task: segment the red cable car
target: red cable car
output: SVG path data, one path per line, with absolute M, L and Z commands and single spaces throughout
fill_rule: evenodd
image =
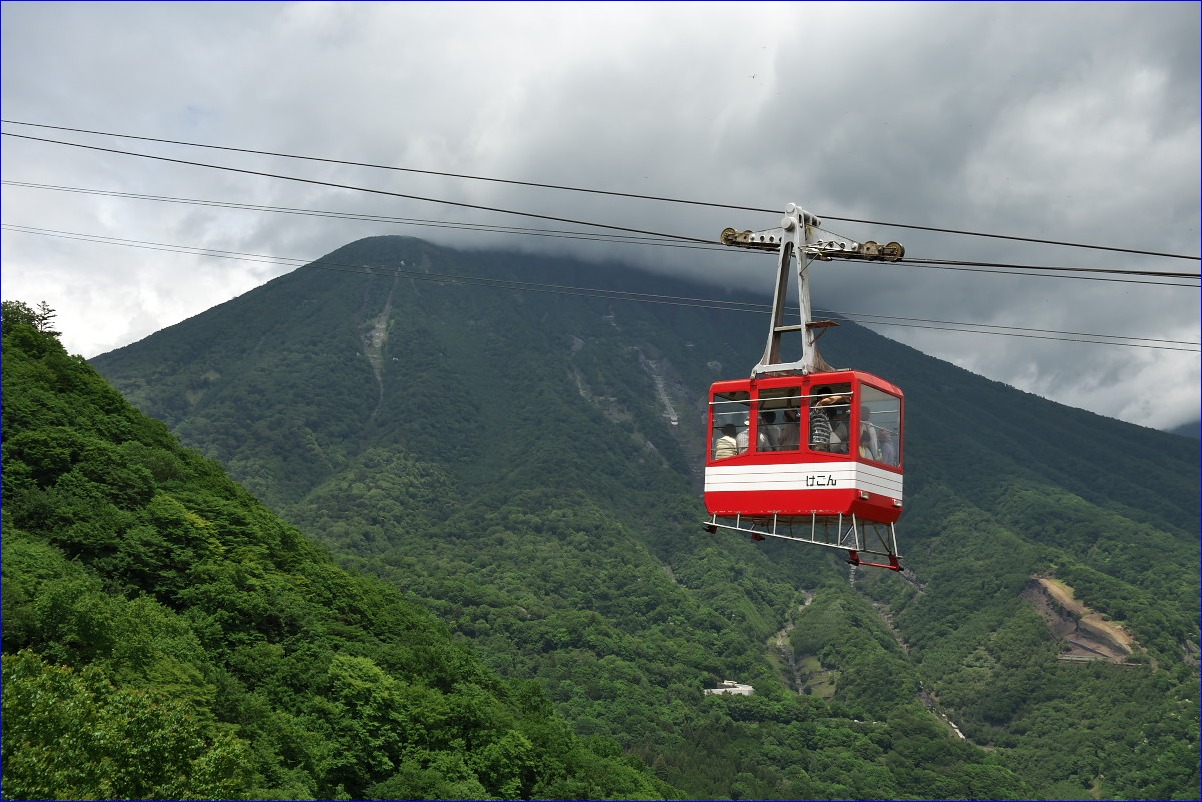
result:
M 816 339 L 833 321 L 810 322 L 808 266 L 815 259 L 845 258 L 897 260 L 905 251 L 900 245 L 817 240 L 820 221 L 791 203 L 779 228 L 760 232 L 724 230 L 724 244 L 779 252 L 778 275 L 771 326 L 764 355 L 749 378 L 715 382 L 709 397 L 709 445 L 705 473 L 705 504 L 710 517 L 705 526 L 710 532 L 725 529 L 749 534 L 755 541 L 773 537 L 846 550 L 852 565 L 870 565 L 901 571 L 893 526 L 902 513 L 904 395 L 891 382 L 861 371 L 830 368 L 817 353 Z M 788 325 L 784 319 L 792 256 L 797 255 L 800 323 Z M 782 337 L 793 332 L 800 336 L 802 358 L 793 362 L 781 362 Z M 862 554 L 880 555 L 888 562 L 864 562 Z

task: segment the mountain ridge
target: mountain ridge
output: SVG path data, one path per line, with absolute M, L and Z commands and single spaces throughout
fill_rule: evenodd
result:
M 834 553 L 705 536 L 696 476 L 703 448 L 706 389 L 712 380 L 744 374 L 763 348 L 761 326 L 716 310 L 528 290 L 585 285 L 614 293 L 696 297 L 694 287 L 623 266 L 495 252 L 465 253 L 404 237 L 361 239 L 224 305 L 91 362 L 130 399 L 209 455 L 294 523 L 338 549 L 345 561 L 406 588 L 476 644 L 503 673 L 537 677 L 580 732 L 607 732 L 693 795 L 735 794 L 679 737 L 694 728 L 693 682 L 739 677 L 765 690 L 787 683 L 766 660 L 763 644 L 796 615 L 812 624 L 791 630 L 793 653 L 839 674 L 834 697 L 896 710 L 926 685 L 973 741 L 1012 756 L 1016 767 L 1072 722 L 1048 718 L 1077 680 L 1055 660 L 1058 642 L 1022 592 L 1036 574 L 1053 573 L 1090 606 L 1133 628 L 1151 659 L 1173 675 L 1174 700 L 1190 698 L 1186 643 L 1197 643 L 1196 536 L 1198 526 L 1196 445 L 1181 438 L 1072 409 L 964 371 L 845 322 L 822 341 L 826 361 L 879 373 L 907 392 L 907 511 L 898 527 L 903 559 L 917 583 L 858 572 L 855 591 L 888 608 L 910 651 L 882 658 L 911 689 L 892 699 L 867 657 L 891 638 L 861 597 L 844 595 Z M 1082 793 L 1106 776 L 1115 793 L 1131 793 L 1139 773 L 1086 758 L 1075 747 L 1030 776 L 1035 785 L 1006 793 Z M 752 794 L 779 794 L 779 772 L 802 767 L 778 756 L 751 764 Z M 1131 681 L 1106 674 L 1088 680 L 1091 710 Z M 881 633 L 857 645 L 840 621 Z M 654 727 L 607 695 L 624 692 Z M 751 737 L 734 726 L 717 755 Z M 816 592 L 816 603 L 796 612 L 792 600 Z M 1179 564 L 1187 576 L 1160 570 Z
M 308 270 L 320 270 L 331 274 L 315 281 L 315 292 L 339 282 L 336 273 L 354 273 L 360 270 L 385 271 L 383 276 L 364 275 L 374 278 L 393 278 L 393 288 L 403 278 L 418 299 L 423 295 L 417 274 L 427 272 L 425 287 L 451 287 L 475 280 L 502 282 L 516 280 L 482 278 L 476 262 L 486 258 L 435 246 L 413 238 L 397 236 L 369 237 L 341 247 L 311 264 L 273 280 L 230 301 L 161 331 L 142 341 L 95 357 L 90 361 L 105 368 L 119 381 L 126 381 L 120 374 L 121 354 L 128 354 L 148 340 L 163 342 L 162 336 L 169 334 L 185 347 L 164 355 L 162 365 L 183 366 L 203 357 L 228 324 L 223 313 L 232 304 L 240 310 L 239 326 L 245 327 L 249 319 L 257 326 L 250 332 L 239 332 L 238 337 L 253 335 L 256 351 L 265 343 L 266 328 L 306 314 L 309 306 L 320 302 L 315 298 L 296 299 L 279 297 L 284 285 Z M 821 345 L 832 363 L 837 363 L 849 349 L 855 348 L 854 367 L 887 376 L 900 363 L 911 369 L 916 362 L 937 362 L 944 378 L 954 376 L 985 388 L 991 388 L 1018 400 L 1055 412 L 1070 410 L 1078 417 L 1088 416 L 1094 425 L 1130 426 L 1129 436 L 1138 431 L 1153 438 L 1164 433 L 1055 402 L 930 357 L 906 345 L 883 338 L 847 321 L 837 321 L 842 325 Z M 493 273 L 520 265 L 527 278 L 561 277 L 564 271 L 592 269 L 589 286 L 607 292 L 631 292 L 617 289 L 641 279 L 648 289 L 672 287 L 694 296 L 704 285 L 658 277 L 613 262 L 598 265 L 570 260 L 502 252 L 491 255 Z M 727 346 L 736 341 L 741 357 L 733 359 L 728 346 L 723 359 L 711 360 L 721 369 L 711 374 L 716 378 L 744 375 L 759 352 L 760 327 L 726 323 L 722 328 Z M 168 392 L 153 394 L 154 413 L 169 424 L 180 421 L 180 398 L 173 408 Z M 432 272 L 431 254 L 442 260 L 454 255 L 451 266 L 459 268 L 458 273 Z M 922 381 L 909 380 L 908 396 L 918 393 L 917 402 L 934 401 Z M 287 317 L 269 314 L 259 301 L 265 292 L 272 296 L 272 304 L 287 309 Z M 1156 448 L 1170 448 L 1175 457 L 1192 458 L 1189 447 L 1160 441 Z M 410 269 L 410 275 L 388 274 L 388 267 L 369 266 L 373 259 L 400 264 L 398 269 Z M 387 327 L 385 313 L 373 317 L 373 337 L 384 339 L 378 327 Z M 507 290 L 518 294 L 528 290 L 552 292 L 529 280 L 527 286 Z M 725 293 L 726 297 L 752 303 L 761 300 L 752 295 Z M 711 322 L 736 318 L 712 312 L 705 318 Z M 381 357 L 367 355 L 364 342 L 355 353 L 370 361 Z M 1045 426 L 1038 439 L 1048 440 L 1055 430 Z M 475 327 L 483 321 L 464 321 L 465 328 Z M 954 387 L 940 382 L 939 391 L 945 393 Z M 408 358 L 418 358 L 417 348 L 409 348 Z M 135 386 L 130 387 L 131 393 L 149 395 Z M 366 309 L 368 289 L 365 282 L 363 304 Z M 396 244 L 404 244 L 400 252 L 390 250 Z M 351 341 L 341 332 L 342 342 Z M 451 308 L 443 298 L 443 309 Z M 750 358 L 744 354 L 752 347 Z

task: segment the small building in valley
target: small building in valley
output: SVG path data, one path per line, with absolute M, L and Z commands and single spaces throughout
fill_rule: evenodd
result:
M 708 689 L 704 689 L 704 694 L 719 694 L 754 695 L 754 690 L 753 686 L 742 684 L 732 680 L 723 680 L 716 688 Z

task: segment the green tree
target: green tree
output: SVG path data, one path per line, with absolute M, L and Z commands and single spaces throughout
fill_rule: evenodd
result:
M 3 655 L 3 796 L 11 799 L 166 798 L 189 799 L 242 797 L 249 791 L 247 743 L 195 717 L 186 705 L 150 691 L 114 688 L 94 666 L 77 672 L 68 667 L 49 665 L 31 651 Z
M 20 301 L 2 301 L 0 305 L 0 319 L 2 323 L 3 333 L 6 337 L 10 332 L 10 328 L 19 324 L 31 325 L 40 332 L 49 336 L 58 337 L 61 333 L 51 328 L 52 322 L 56 315 L 55 311 L 44 301 L 40 302 L 36 309 Z

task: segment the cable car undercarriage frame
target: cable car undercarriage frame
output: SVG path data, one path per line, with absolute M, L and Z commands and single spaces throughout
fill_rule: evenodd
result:
M 847 562 L 855 566 L 874 566 L 901 572 L 893 524 L 859 520 L 854 514 L 833 516 L 812 514 L 807 518 L 803 516 L 746 516 L 737 513 L 733 519 L 712 515 L 703 527 L 713 535 L 720 529 L 747 534 L 755 541 L 762 541 L 768 537 L 848 551 Z M 863 561 L 861 554 L 877 555 L 888 559 L 887 563 Z

